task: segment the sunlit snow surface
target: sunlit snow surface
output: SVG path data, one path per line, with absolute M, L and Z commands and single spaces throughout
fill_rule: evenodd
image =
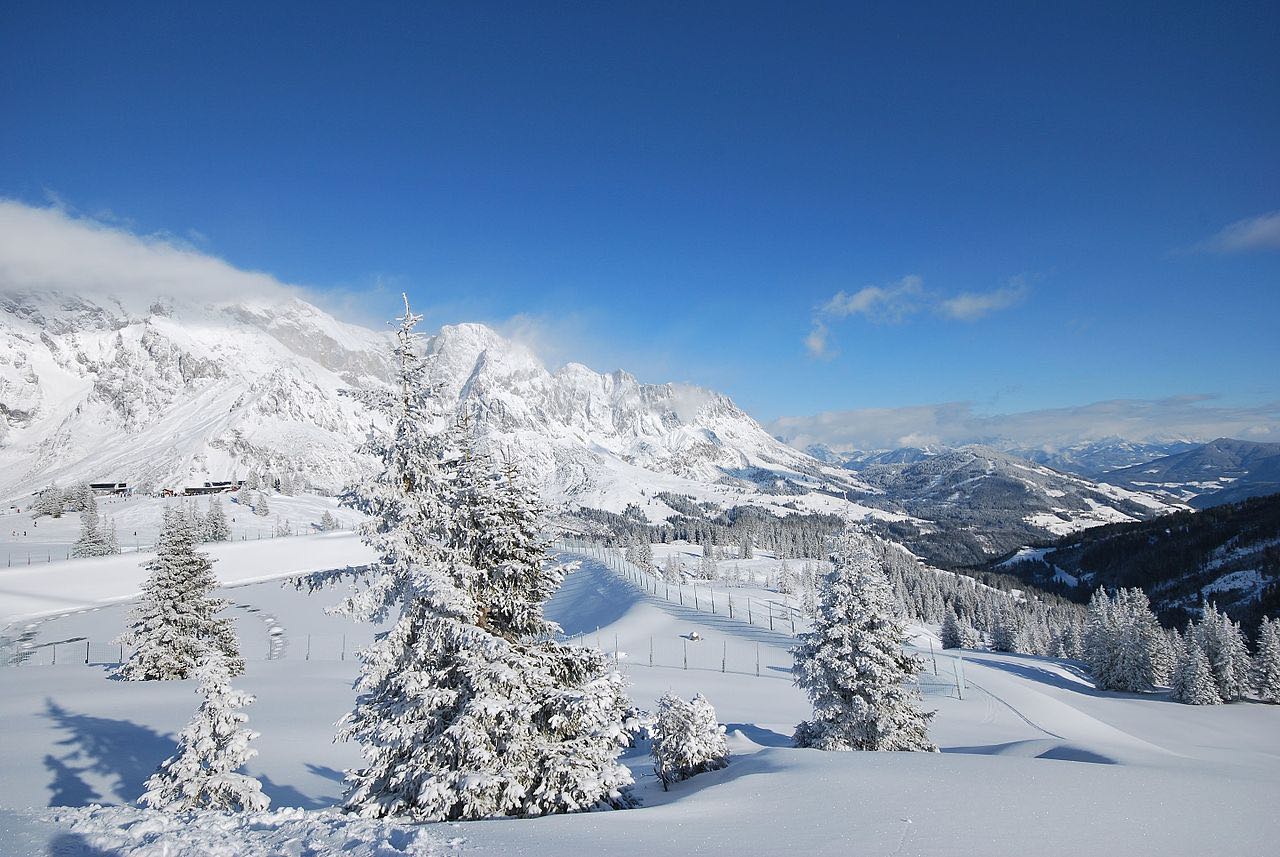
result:
M 94 649 L 88 667 L 68 642 L 52 666 L 47 646 L 25 666 L 0 669 L 0 853 L 12 855 L 430 854 L 537 855 L 548 854 L 1162 854 L 1271 853 L 1280 837 L 1280 707 L 1250 704 L 1200 708 L 1172 704 L 1163 697 L 1099 693 L 1074 664 L 1044 658 L 965 652 L 963 700 L 956 693 L 954 653 L 937 651 L 937 676 L 924 633 L 915 636 L 926 657 L 925 705 L 938 712 L 931 732 L 943 754 L 824 753 L 789 748 L 791 729 L 810 711 L 788 677 L 790 634 L 725 616 L 728 591 L 717 587 L 715 615 L 646 594 L 589 560 L 553 599 L 550 612 L 580 643 L 618 651 L 637 703 L 650 707 L 663 691 L 707 694 L 727 727 L 734 759 L 728 769 L 678 784 L 664 794 L 651 772 L 643 742 L 627 759 L 637 778 L 641 809 L 529 820 L 413 826 L 347 820 L 331 812 L 342 792 L 341 770 L 358 762 L 356 747 L 332 742 L 335 721 L 353 704 L 351 649 L 372 633 L 323 612 L 341 593 L 303 594 L 278 582 L 252 583 L 225 591 L 250 665 L 238 684 L 259 697 L 248 711 L 260 753 L 250 767 L 274 802 L 271 814 L 169 821 L 130 808 L 145 778 L 172 750 L 172 735 L 187 721 L 196 703 L 193 682 L 125 684 L 107 678 L 108 651 Z M 33 644 L 83 637 L 106 640 L 120 631 L 126 604 L 36 623 Z M 266 576 L 282 544 L 306 558 L 330 536 L 242 545 L 235 564 L 251 576 Z M 90 563 L 70 564 L 48 587 L 70 601 L 94 572 Z

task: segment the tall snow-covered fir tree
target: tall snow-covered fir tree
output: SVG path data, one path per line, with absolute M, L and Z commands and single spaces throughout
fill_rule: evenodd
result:
M 165 761 L 147 781 L 140 803 L 150 808 L 174 812 L 201 809 L 225 811 L 264 811 L 270 803 L 258 780 L 238 771 L 258 752 L 248 745 L 259 734 L 243 727 L 248 717 L 240 710 L 254 701 L 254 697 L 231 687 L 227 662 L 219 651 L 213 648 L 196 670 L 202 702 L 192 719 L 178 737 L 178 753 Z
M 831 553 L 832 570 L 824 579 L 812 629 L 800 636 L 801 643 L 793 650 L 795 682 L 809 695 L 814 707 L 814 718 L 799 725 L 794 736 L 797 746 L 831 750 L 936 750 L 927 733 L 932 714 L 919 709 L 919 690 L 911 684 L 924 665 L 900 649 L 906 637 L 905 622 L 896 614 L 892 590 L 881 564 L 881 550 L 871 536 L 851 528 L 839 537 Z
M 1012 606 L 1005 606 L 997 616 L 992 632 L 992 640 L 991 647 L 994 651 L 1011 653 L 1026 651 L 1025 630 L 1022 622 L 1022 618 Z
M 948 608 L 940 629 L 940 641 L 943 649 L 966 648 L 972 644 L 972 635 L 968 629 L 962 627 L 954 609 Z
M 1184 643 L 1183 649 L 1175 667 L 1171 683 L 1171 698 L 1175 701 L 1193 705 L 1218 705 L 1223 701 L 1218 691 L 1209 662 L 1195 634 L 1188 634 Z
M 1168 637 L 1151 611 L 1148 597 L 1141 588 L 1119 589 L 1113 597 L 1100 587 L 1091 600 L 1085 640 L 1085 656 L 1099 688 L 1130 692 L 1144 692 L 1169 681 L 1173 668 L 1173 654 Z
M 1205 602 L 1202 607 L 1202 619 L 1192 627 L 1188 637 L 1193 635 L 1206 656 L 1220 696 L 1225 703 L 1244 697 L 1248 691 L 1252 669 L 1248 649 L 1240 625 L 1229 618 L 1226 613 L 1219 611 L 1213 602 Z
M 362 666 L 355 709 L 340 724 L 339 737 L 361 743 L 365 765 L 348 773 L 347 810 L 367 817 L 405 815 L 421 821 L 564 812 L 628 803 L 623 791 L 632 779 L 618 758 L 630 739 L 625 719 L 630 708 L 621 678 L 601 653 L 546 641 L 557 628 L 543 617 L 542 603 L 558 586 L 565 570 L 548 562 L 538 502 L 511 470 L 503 474 L 475 449 L 466 424 L 455 425 L 436 409 L 413 330 L 421 318 L 410 311 L 407 299 L 393 350 L 395 374 L 393 391 L 353 394 L 387 418 L 388 432 L 372 432 L 362 450 L 381 462 L 380 472 L 346 492 L 342 502 L 371 516 L 363 537 L 380 557 L 371 576 L 360 582 L 341 608 L 356 619 L 379 622 L 395 616 L 393 627 L 359 655 Z
M 72 557 L 92 557 L 105 556 L 119 553 L 118 546 L 115 542 L 111 528 L 101 519 L 94 495 L 90 492 L 87 496 L 80 499 L 81 530 L 72 550 Z
M 702 694 L 698 694 L 689 702 L 668 691 L 658 701 L 655 722 L 651 728 L 654 769 L 665 790 L 673 783 L 706 771 L 716 770 L 726 767 L 729 762 L 729 753 L 725 738 L 725 728 L 717 722 L 715 711 L 711 704 Z
M 155 558 L 143 565 L 151 573 L 144 584 L 141 599 L 130 615 L 131 625 L 118 640 L 135 649 L 118 671 L 119 677 L 128 680 L 188 679 L 211 650 L 216 650 L 225 658 L 225 667 L 234 674 L 243 673 L 244 666 L 230 620 L 218 615 L 229 602 L 211 596 L 216 583 L 209 557 L 197 549 L 198 540 L 189 517 L 180 509 L 168 507 L 165 511 Z
M 204 540 L 210 542 L 228 541 L 231 537 L 231 531 L 221 501 L 218 497 L 212 497 L 209 501 L 207 514 L 204 520 Z
M 261 517 L 266 517 L 270 515 L 270 509 L 267 497 L 267 492 L 263 490 L 256 494 L 253 509 L 254 515 Z
M 1280 618 L 1270 619 L 1264 617 L 1259 625 L 1256 653 L 1253 659 L 1253 686 L 1260 699 L 1275 703 L 1280 703 Z

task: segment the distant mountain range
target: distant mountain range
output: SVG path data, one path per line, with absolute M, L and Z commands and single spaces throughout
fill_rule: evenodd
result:
M 1117 437 L 1065 446 L 1033 447 L 984 442 L 980 444 L 1059 471 L 1096 479 L 1109 472 L 1197 448 L 1200 444 L 1183 440 L 1160 442 L 1134 442 Z M 816 458 L 857 471 L 879 464 L 912 463 L 959 447 L 937 446 L 911 447 L 883 450 L 838 452 L 824 445 L 813 445 L 804 450 Z
M 1028 544 L 1102 524 L 1139 520 L 1176 510 L 1180 505 L 1141 492 L 1095 482 L 986 447 L 974 445 L 952 450 L 916 451 L 920 454 L 880 458 L 887 463 L 866 464 L 859 472 L 861 478 L 893 500 L 911 519 L 883 524 L 885 531 L 917 553 L 941 564 L 964 565 Z
M 1280 492 L 1280 443 L 1261 443 L 1222 438 L 1153 460 L 1108 472 L 1099 477 L 1101 481 L 1133 490 L 1145 491 L 1202 509 L 1217 505 Z

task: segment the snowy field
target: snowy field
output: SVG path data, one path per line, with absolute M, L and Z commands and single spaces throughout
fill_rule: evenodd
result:
M 342 528 L 349 530 L 364 518 L 351 509 L 339 508 L 336 498 L 313 495 L 268 495 L 269 516 L 256 516 L 252 509 L 237 502 L 234 494 L 215 495 L 220 499 L 234 541 L 253 541 L 271 539 L 277 531 L 287 528 L 295 534 L 315 533 L 326 510 L 337 519 Z M 0 508 L 0 569 L 67 559 L 80 531 L 80 515 L 69 511 L 57 519 L 46 516 L 35 519 L 24 502 Z M 145 551 L 151 548 L 159 531 L 164 508 L 190 502 L 202 514 L 207 512 L 210 496 L 169 498 L 137 496 L 128 498 L 97 497 L 98 509 L 105 522 L 115 524 L 120 547 L 123 552 Z
M 41 606 L 84 611 L 18 623 L 41 656 L 0 670 L 0 855 L 22 855 L 409 854 L 802 854 L 806 855 L 1269 854 L 1280 840 L 1280 707 L 1249 703 L 1204 707 L 1173 704 L 1162 697 L 1098 692 L 1073 663 L 1018 655 L 936 653 L 936 677 L 925 636 L 916 637 L 929 665 L 921 685 L 941 754 L 828 753 L 790 748 L 790 731 L 810 713 L 806 699 L 789 681 L 791 634 L 646 594 L 592 559 L 571 575 L 548 611 L 578 642 L 617 652 L 637 703 L 649 709 L 664 691 L 708 696 L 728 730 L 733 759 L 728 768 L 660 789 L 643 742 L 627 757 L 643 804 L 639 809 L 534 819 L 413 826 L 346 820 L 330 811 L 342 794 L 341 771 L 359 760 L 355 746 L 333 743 L 334 724 L 353 704 L 351 652 L 373 632 L 324 613 L 341 591 L 307 594 L 266 577 L 358 563 L 362 547 L 348 534 L 217 545 L 215 570 L 224 583 L 249 669 L 236 683 L 259 697 L 248 712 L 260 754 L 248 767 L 272 800 L 271 812 L 243 817 L 210 816 L 187 823 L 144 816 L 129 807 L 195 707 L 194 682 L 124 683 L 109 679 L 110 645 L 91 646 L 87 666 L 82 643 L 64 643 L 55 666 L 44 644 L 75 638 L 106 641 L 118 634 L 140 577 L 93 566 L 137 557 L 51 563 L 43 580 L 24 568 L 0 574 L 0 626 Z

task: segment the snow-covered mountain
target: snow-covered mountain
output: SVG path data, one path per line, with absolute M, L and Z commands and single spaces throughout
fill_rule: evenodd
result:
M 1028 446 L 992 439 L 972 442 L 1062 471 L 1097 480 L 1105 473 L 1194 449 L 1201 444 L 1184 440 L 1142 442 L 1114 437 L 1065 445 L 1055 444 Z M 807 453 L 823 461 L 857 471 L 879 464 L 900 464 L 913 463 L 960 447 L 936 445 L 870 450 L 834 450 L 819 443 L 805 448 Z
M 125 481 L 144 489 L 176 488 L 260 472 L 334 492 L 369 465 L 353 452 L 372 416 L 339 390 L 385 384 L 388 334 L 344 323 L 292 294 L 209 303 L 171 298 L 140 301 L 79 297 L 43 291 L 0 292 L 0 499 L 16 501 L 49 484 L 79 481 Z M 655 524 L 688 505 L 678 494 L 725 509 L 749 504 L 781 514 L 818 511 L 872 519 L 924 536 L 917 546 L 971 540 L 965 561 L 1083 526 L 1155 515 L 1171 505 L 1123 488 L 1099 485 L 990 450 L 918 450 L 859 461 L 860 472 L 821 460 L 778 441 L 724 395 L 688 384 L 645 384 L 623 371 L 601 374 L 575 362 L 550 372 L 529 349 L 478 323 L 446 326 L 423 342 L 431 382 L 441 390 L 447 406 L 470 412 L 493 453 L 519 455 L 552 505 L 624 512 L 630 507 Z M 944 561 L 954 553 L 931 548 L 924 552 Z
M 894 525 L 892 533 L 919 554 L 938 562 L 965 564 L 1027 544 L 1103 524 L 1136 521 L 1184 508 L 1172 502 L 1122 487 L 1096 483 L 988 447 L 973 445 L 907 459 L 898 463 L 870 465 L 861 470 L 860 477 L 879 490 L 913 519 L 934 522 L 929 527 L 907 522 Z
M 430 370 L 450 405 L 471 413 L 493 452 L 517 451 L 541 479 L 550 500 L 621 512 L 634 503 L 655 523 L 674 511 L 653 496 L 661 492 L 683 494 L 729 506 L 744 502 L 808 510 L 870 512 L 874 510 L 839 500 L 834 494 L 875 495 L 875 491 L 844 470 L 824 464 L 776 440 L 726 396 L 689 384 L 644 384 L 626 372 L 599 373 L 575 362 L 550 373 L 530 350 L 477 323 L 446 326 L 427 342 Z
M 1211 442 L 1140 464 L 1112 471 L 1100 477 L 1103 481 L 1133 490 L 1145 491 L 1202 508 L 1280 492 L 1280 443 L 1262 443 L 1224 438 L 1219 438 Z
M 54 482 L 123 481 L 145 488 L 179 487 L 256 471 L 294 477 L 319 489 L 336 490 L 366 466 L 353 452 L 371 417 L 338 390 L 383 384 L 387 375 L 386 334 L 343 323 L 297 297 L 201 304 L 172 298 L 135 302 L 27 291 L 0 293 L 0 496 L 13 500 Z M 576 363 L 550 373 L 528 349 L 479 324 L 447 326 L 424 342 L 433 376 L 452 406 L 465 404 L 496 451 L 514 450 L 530 463 L 550 499 L 622 512 L 632 502 L 658 521 L 668 513 L 652 496 L 664 490 L 733 505 L 751 496 L 758 504 L 829 510 L 851 507 L 833 495 L 842 492 L 873 493 L 843 469 L 829 467 L 775 440 L 726 396 L 685 384 L 644 385 L 623 371 L 602 375 Z
M 1195 448 L 1199 444 L 1184 440 L 1153 442 L 1132 441 L 1117 437 L 1065 445 L 1058 445 L 1034 447 L 1000 447 L 1005 451 L 1058 470 L 1097 479 L 1110 471 L 1145 463 L 1166 456 L 1183 452 Z
M 0 292 L 0 496 L 14 499 L 56 481 L 125 481 L 143 488 L 179 487 L 246 474 L 250 468 L 282 476 L 292 472 L 309 484 L 334 488 L 357 473 L 360 464 L 350 450 L 369 419 L 354 402 L 338 395 L 338 389 L 379 384 L 386 375 L 385 336 L 337 320 L 297 298 L 198 304 L 168 297 L 154 300 L 89 299 L 49 292 Z

